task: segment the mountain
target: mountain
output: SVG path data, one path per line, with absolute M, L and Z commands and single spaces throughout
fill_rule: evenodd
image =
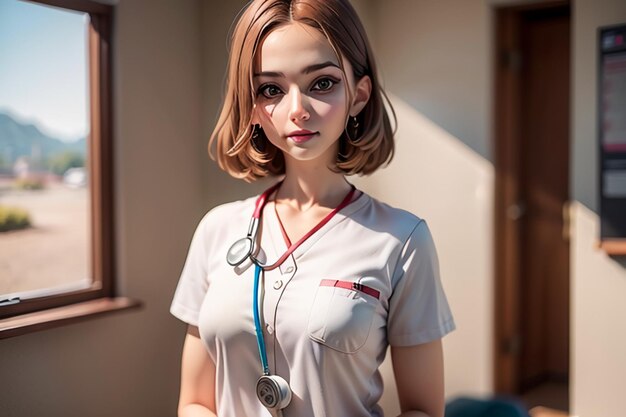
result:
M 0 159 L 4 165 L 8 164 L 12 165 L 21 156 L 35 157 L 38 152 L 43 161 L 54 155 L 68 151 L 76 152 L 80 154 L 84 157 L 86 153 L 86 138 L 82 138 L 74 142 L 65 142 L 53 137 L 48 136 L 43 133 L 33 124 L 23 124 L 14 120 L 11 116 L 0 112 Z

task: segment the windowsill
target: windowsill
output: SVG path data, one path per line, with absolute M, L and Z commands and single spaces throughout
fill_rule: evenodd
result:
M 613 239 L 608 239 L 602 240 L 598 243 L 598 247 L 602 250 L 606 252 L 607 255 L 612 256 L 622 256 L 626 255 L 626 239 L 619 239 L 615 238 Z
M 144 304 L 140 301 L 124 297 L 116 297 L 114 298 L 103 298 L 50 309 L 21 315 L 0 320 L 0 339 L 3 339 L 37 331 L 44 330 L 67 324 L 79 322 L 99 316 L 125 310 L 141 308 Z

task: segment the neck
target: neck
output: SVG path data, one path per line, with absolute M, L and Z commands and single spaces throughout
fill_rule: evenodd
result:
M 324 166 L 317 164 L 312 164 L 300 163 L 296 164 L 286 161 L 286 174 L 283 182 L 276 196 L 276 200 L 287 204 L 300 211 L 305 211 L 315 206 L 333 208 L 340 204 L 340 203 L 349 191 L 351 186 L 346 180 L 343 174 L 334 172 Z

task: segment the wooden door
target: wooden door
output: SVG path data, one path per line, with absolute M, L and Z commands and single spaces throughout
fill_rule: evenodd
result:
M 545 380 L 555 379 L 567 382 L 569 363 L 569 244 L 565 214 L 569 195 L 569 126 L 570 30 L 569 3 L 564 1 L 549 1 L 528 6 L 498 9 L 496 15 L 496 34 L 495 137 L 496 195 L 495 218 L 496 223 L 495 336 L 495 390 L 500 393 L 520 394 Z
M 569 123 L 570 43 L 569 8 L 561 7 L 522 13 L 521 27 L 521 80 L 523 88 L 521 96 L 521 198 L 525 206 L 525 212 L 521 218 L 521 326 L 520 389 L 523 391 L 547 379 L 567 379 L 569 364 L 569 243 L 563 214 L 569 198 Z

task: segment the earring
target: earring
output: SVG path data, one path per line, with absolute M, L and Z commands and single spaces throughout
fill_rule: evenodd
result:
M 266 147 L 265 136 L 260 125 L 256 124 L 253 127 L 253 131 L 251 139 L 251 144 L 254 150 L 262 155 L 265 151 Z
M 354 143 L 358 142 L 360 138 L 358 128 L 359 128 L 359 124 L 358 120 L 356 116 L 352 116 L 351 118 L 351 122 L 352 126 L 351 125 L 352 134 L 348 136 L 351 142 Z
M 338 142 L 338 147 L 337 162 L 341 162 L 342 163 L 347 161 L 348 160 L 347 153 L 347 144 L 349 140 L 346 136 L 342 135 L 341 135 Z

